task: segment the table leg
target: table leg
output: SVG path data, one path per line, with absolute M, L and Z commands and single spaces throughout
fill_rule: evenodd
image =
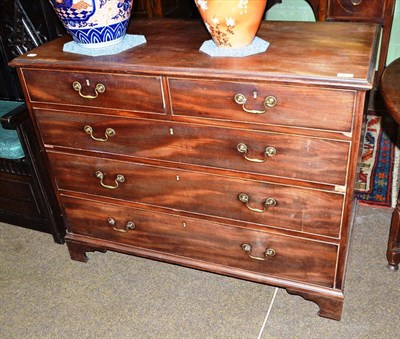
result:
M 399 198 L 396 207 L 392 214 L 391 225 L 389 236 L 387 251 L 387 255 L 388 265 L 389 269 L 393 271 L 397 271 L 399 267 L 400 259 L 400 196 Z

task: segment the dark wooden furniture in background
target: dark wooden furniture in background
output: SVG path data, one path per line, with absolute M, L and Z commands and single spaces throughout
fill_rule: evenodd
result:
M 382 97 L 388 112 L 400 126 L 400 58 L 398 58 L 387 67 L 383 74 L 381 82 L 381 91 Z M 400 199 L 398 198 L 396 207 L 392 216 L 391 225 L 388 243 L 387 255 L 390 270 L 398 270 L 400 259 Z
M 55 242 L 60 243 L 64 243 L 64 237 L 66 232 L 60 209 L 50 183 L 45 174 L 47 171 L 41 159 L 39 143 L 31 141 L 36 139 L 32 124 L 25 104 L 22 105 L 10 111 L 6 114 L 0 117 L 0 120 L 3 128 L 16 130 L 26 157 L 19 159 L 10 159 L 0 158 L 0 221 L 52 234 Z
M 244 58 L 214 58 L 199 51 L 202 42 L 211 38 L 199 20 L 159 20 L 132 21 L 129 33 L 146 35 L 146 44 L 112 56 L 90 57 L 62 52 L 62 45 L 71 39 L 66 36 L 35 49 L 36 56 L 22 56 L 13 61 L 22 82 L 34 124 L 53 179 L 53 186 L 63 210 L 68 229 L 66 240 L 72 259 L 86 261 L 86 252 L 114 250 L 282 287 L 318 304 L 321 316 L 340 320 L 344 298 L 343 291 L 353 212 L 353 194 L 366 94 L 372 87 L 378 38 L 377 25 L 317 22 L 310 23 L 262 22 L 258 36 L 271 42 L 268 52 Z M 72 88 L 75 81 L 83 85 L 80 92 Z M 104 93 L 97 93 L 96 84 L 105 85 Z M 347 44 L 340 43 L 345 35 Z
M 381 44 L 376 82 L 378 84 L 386 64 L 387 56 L 392 25 L 395 0 L 304 0 L 309 3 L 314 13 L 316 19 L 320 21 L 340 21 L 363 22 L 378 23 L 382 28 Z M 282 3 L 282 0 L 268 0 L 270 7 L 278 3 Z M 342 38 L 345 39 L 346 35 Z
M 0 68 L 1 72 L 0 93 L 0 99 L 7 100 L 23 100 L 23 95 L 15 71 L 8 64 L 13 58 L 26 52 L 65 33 L 58 19 L 46 0 L 33 1 L 29 0 L 2 0 L 1 4 L 0 27 Z
M 133 17 L 152 18 L 190 18 L 196 15 L 197 9 L 195 5 L 194 0 L 135 0 L 133 6 Z

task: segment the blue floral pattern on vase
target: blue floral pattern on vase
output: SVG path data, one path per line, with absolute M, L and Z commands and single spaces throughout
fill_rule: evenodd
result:
M 80 7 L 74 8 L 73 5 L 73 0 L 65 0 L 61 1 L 57 0 L 50 0 L 51 3 L 58 16 L 64 25 L 69 25 L 73 27 L 83 27 L 87 26 L 87 22 L 90 17 L 95 13 L 96 9 L 95 0 L 90 0 L 90 2 L 85 2 L 86 6 L 79 8 Z M 98 25 L 96 23 L 92 23 L 92 26 Z
M 87 47 L 100 47 L 104 45 L 109 45 L 116 42 L 125 35 L 131 13 L 133 0 L 49 0 L 56 13 L 69 33 L 75 41 Z

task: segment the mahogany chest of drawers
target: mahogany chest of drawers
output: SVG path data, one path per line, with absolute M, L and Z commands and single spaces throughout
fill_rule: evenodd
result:
M 213 58 L 199 51 L 199 46 L 210 37 L 199 22 L 182 20 L 134 21 L 129 32 L 146 35 L 146 44 L 116 55 L 93 57 L 61 52 L 67 36 L 51 42 L 12 62 L 17 67 L 31 113 L 64 215 L 68 231 L 66 240 L 72 259 L 86 261 L 86 252 L 113 250 L 282 287 L 319 304 L 321 316 L 340 320 L 344 298 L 343 291 L 353 212 L 353 190 L 362 129 L 366 93 L 372 86 L 375 63 L 377 32 L 375 25 L 344 23 L 263 23 L 258 35 L 271 43 L 267 52 L 245 58 Z

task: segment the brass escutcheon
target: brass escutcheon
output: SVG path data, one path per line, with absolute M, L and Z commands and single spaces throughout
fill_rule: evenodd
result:
M 276 155 L 277 151 L 274 147 L 267 147 L 264 152 L 264 159 L 261 159 L 251 158 L 247 156 L 248 148 L 248 146 L 247 145 L 243 143 L 239 143 L 237 146 L 237 149 L 239 152 L 244 154 L 244 158 L 249 162 L 262 163 L 266 162 L 269 156 L 270 157 Z
M 351 0 L 351 2 L 354 6 L 358 6 L 360 4 L 362 4 L 360 3 L 364 0 Z
M 263 114 L 267 112 L 268 108 L 274 107 L 277 103 L 277 99 L 273 96 L 266 96 L 263 103 L 265 108 L 266 109 L 262 110 L 249 109 L 245 107 L 247 100 L 246 96 L 240 93 L 239 93 L 235 95 L 234 99 L 236 103 L 242 105 L 242 108 L 245 112 L 253 114 Z M 257 99 L 257 93 L 255 90 L 253 93 L 253 97 Z
M 116 232 L 126 233 L 131 230 L 135 229 L 136 225 L 131 221 L 128 221 L 125 226 L 125 228 L 117 228 L 115 227 L 116 223 L 116 220 L 113 218 L 111 217 L 107 219 L 108 224 L 112 226 L 113 226 L 113 230 L 118 231 Z
M 92 139 L 96 141 L 103 142 L 107 141 L 109 137 L 113 136 L 116 134 L 114 129 L 110 128 L 107 128 L 105 131 L 105 138 L 98 138 L 93 136 L 93 129 L 90 125 L 86 125 L 85 127 L 84 125 L 84 130 Z
M 95 175 L 100 181 L 101 186 L 108 189 L 115 189 L 119 187 L 119 183 L 123 183 L 125 181 L 125 177 L 121 174 L 119 174 L 117 175 L 115 180 L 114 180 L 116 184 L 115 186 L 107 185 L 103 183 L 104 175 L 101 171 L 97 171 L 96 170 Z
M 268 208 L 271 207 L 276 206 L 277 202 L 274 198 L 269 198 L 265 199 L 264 204 L 264 209 L 260 209 L 254 208 L 250 206 L 250 198 L 248 194 L 244 193 L 240 193 L 238 196 L 239 201 L 240 201 L 245 204 L 248 209 L 254 212 L 260 213 L 264 213 L 267 212 Z
M 95 89 L 94 88 L 95 95 L 86 95 L 82 93 L 82 86 L 79 81 L 74 81 L 72 85 L 73 89 L 77 91 L 82 98 L 89 99 L 94 99 L 98 97 L 99 93 L 104 93 L 106 89 L 104 85 L 100 83 L 96 84 Z
M 250 244 L 247 244 L 245 243 L 241 245 L 241 249 L 248 254 L 249 257 L 256 260 L 260 260 L 265 261 L 268 257 L 272 257 L 276 255 L 276 251 L 274 249 L 270 248 L 265 250 L 264 255 L 264 257 L 260 257 L 251 255 L 252 247 Z

